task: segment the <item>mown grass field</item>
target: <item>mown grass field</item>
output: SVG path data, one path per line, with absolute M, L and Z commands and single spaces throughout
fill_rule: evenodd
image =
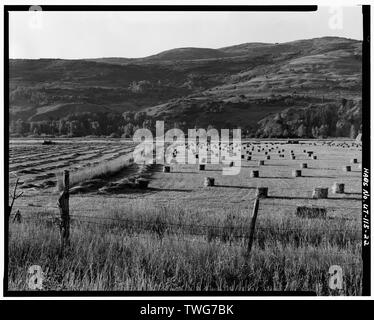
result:
M 272 141 L 255 145 L 250 162 L 243 158 L 240 174 L 235 176 L 222 176 L 222 165 L 207 164 L 205 171 L 199 171 L 197 165 L 179 164 L 172 165 L 170 173 L 163 173 L 161 165 L 141 167 L 131 163 L 123 169 L 106 176 L 101 173 L 100 178 L 90 176 L 86 182 L 81 182 L 70 197 L 71 229 L 71 244 L 63 257 L 59 257 L 59 228 L 49 217 L 58 215 L 56 204 L 58 194 L 56 185 L 58 173 L 66 167 L 79 175 L 91 165 L 94 171 L 108 158 L 107 164 L 130 153 L 133 146 L 117 142 L 88 144 L 88 142 L 48 146 L 17 144 L 11 145 L 10 171 L 16 171 L 22 182 L 21 187 L 28 183 L 24 196 L 17 200 L 14 211 L 19 209 L 22 216 L 21 223 L 10 222 L 9 247 L 9 290 L 28 290 L 28 266 L 40 265 L 45 274 L 43 290 L 141 290 L 194 291 L 307 290 L 322 295 L 339 294 L 360 296 L 362 284 L 361 239 L 361 149 L 350 142 L 338 141 L 328 144 L 322 141 L 307 141 L 297 145 Z M 250 257 L 245 253 L 253 203 L 257 187 L 269 187 L 269 197 L 260 200 L 254 245 Z M 306 219 L 295 216 L 296 207 L 304 205 L 322 207 L 327 209 L 327 219 Z M 329 268 L 332 264 L 342 266 L 344 283 L 342 291 L 329 290 Z M 132 188 L 128 180 L 142 175 L 150 179 L 149 187 L 143 190 Z M 312 199 L 312 190 L 320 186 L 329 188 L 329 199 Z M 48 187 L 39 187 L 37 176 L 54 173 L 49 179 L 56 183 Z M 331 188 L 334 182 L 345 183 L 345 194 L 333 194 Z M 308 163 L 308 169 L 302 169 L 302 177 L 292 177 L 291 172 L 303 162 Z M 203 187 L 204 177 L 215 177 L 215 187 Z M 264 151 L 276 146 L 263 166 L 258 166 L 258 160 L 265 159 Z M 260 178 L 250 178 L 250 171 L 259 169 Z M 317 159 L 310 159 L 303 150 L 313 151 Z M 351 165 L 352 171 L 347 173 L 341 169 L 346 165 Z M 352 158 L 358 158 L 358 164 L 349 164 Z M 291 160 L 289 154 L 292 149 L 296 160 Z M 284 154 L 284 158 L 279 157 L 278 148 Z M 26 169 L 35 171 L 19 172 Z M 10 185 L 14 183 L 12 175 Z

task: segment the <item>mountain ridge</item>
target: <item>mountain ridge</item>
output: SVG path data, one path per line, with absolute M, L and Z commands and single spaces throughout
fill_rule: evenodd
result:
M 183 127 L 199 126 L 242 127 L 247 132 L 255 133 L 263 126 L 258 122 L 274 113 L 281 112 L 287 108 L 304 108 L 313 103 L 340 103 L 343 98 L 352 101 L 360 100 L 362 83 L 361 74 L 362 44 L 359 40 L 335 37 L 323 37 L 276 44 L 264 43 L 247 43 L 215 49 L 186 47 L 167 50 L 151 56 L 140 58 L 55 59 L 41 59 L 35 60 L 9 59 L 10 120 L 29 123 L 42 121 L 49 122 L 76 118 L 80 118 L 79 113 L 91 114 L 94 119 L 97 114 L 110 114 L 121 115 L 125 112 L 145 112 L 150 120 L 164 119 L 170 126 L 177 125 Z M 121 135 L 124 125 L 122 122 L 115 130 L 116 134 Z

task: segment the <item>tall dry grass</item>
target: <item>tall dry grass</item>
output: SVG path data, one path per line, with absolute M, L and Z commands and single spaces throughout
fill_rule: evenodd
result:
M 9 243 L 9 290 L 27 290 L 28 267 L 35 264 L 40 265 L 45 273 L 44 290 L 152 290 L 183 291 L 206 290 L 211 291 L 222 290 L 237 291 L 260 290 L 306 290 L 315 292 L 320 295 L 338 294 L 328 288 L 328 270 L 331 265 L 340 265 L 343 269 L 344 287 L 340 294 L 349 295 L 360 295 L 362 286 L 361 242 L 352 234 L 352 226 L 345 222 L 337 221 L 333 225 L 323 222 L 307 223 L 289 218 L 282 221 L 263 221 L 258 227 L 251 257 L 246 256 L 245 239 L 210 235 L 208 228 L 206 234 L 198 235 L 190 235 L 191 231 L 183 233 L 181 224 L 193 225 L 198 220 L 197 216 L 191 217 L 180 209 L 179 213 L 166 207 L 146 211 L 140 216 L 134 217 L 136 208 L 127 216 L 127 220 L 147 222 L 145 228 L 136 228 L 134 224 L 123 221 L 124 216 L 118 217 L 118 212 L 110 212 L 105 215 L 105 219 L 93 218 L 86 221 L 83 217 L 72 223 L 71 234 L 71 245 L 63 258 L 58 258 L 59 236 L 57 227 L 43 220 L 35 219 L 18 224 L 11 224 Z M 216 225 L 246 229 L 249 221 L 233 213 L 230 218 L 215 220 Z M 201 219 L 196 226 L 212 223 L 211 218 Z M 337 232 L 338 227 L 343 230 Z M 117 221 L 117 217 L 123 220 Z

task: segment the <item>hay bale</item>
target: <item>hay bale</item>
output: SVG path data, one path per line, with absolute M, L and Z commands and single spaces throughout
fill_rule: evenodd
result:
M 52 145 L 57 144 L 51 140 L 43 140 L 42 145 Z
M 299 206 L 296 210 L 296 216 L 300 218 L 309 218 L 313 219 L 317 218 L 326 219 L 326 209 L 324 208 L 316 207 Z
M 332 190 L 334 194 L 339 193 L 344 193 L 344 186 L 346 186 L 342 183 L 335 182 L 332 188 Z
M 204 186 L 206 187 L 210 186 L 214 186 L 215 179 L 210 177 L 205 177 L 204 180 Z
M 293 170 L 292 172 L 292 176 L 295 177 L 301 177 L 302 175 L 302 171 L 300 170 Z
M 251 160 L 251 156 L 247 156 L 247 160 L 250 161 Z
M 146 179 L 142 178 L 139 178 L 135 180 L 135 184 L 141 189 L 145 189 L 149 187 L 148 186 L 150 181 Z
M 205 169 L 205 165 L 204 164 L 200 164 L 199 166 L 199 170 L 202 171 L 206 170 Z
M 307 168 L 308 167 L 307 163 L 302 163 L 300 164 L 300 168 L 304 169 L 302 168 Z
M 328 198 L 328 188 L 327 188 L 318 187 L 314 189 L 312 196 L 313 199 L 324 199 Z
M 351 166 L 343 166 L 343 171 L 348 172 L 352 171 L 351 170 Z
M 250 177 L 255 178 L 259 177 L 259 171 L 257 170 L 252 170 L 250 173 Z
M 258 165 L 260 166 L 265 164 L 265 161 L 263 160 L 259 160 Z
M 241 159 L 245 159 L 245 155 L 242 154 L 241 157 Z
M 168 173 L 170 172 L 170 166 L 164 166 L 163 168 L 163 172 Z
M 256 197 L 261 198 L 267 198 L 268 196 L 268 188 L 266 187 L 258 187 L 256 193 Z
M 266 158 L 268 160 L 272 159 L 271 158 L 270 155 L 267 155 Z
M 358 162 L 356 158 L 353 158 L 353 160 L 352 158 L 350 162 L 353 164 L 356 164 Z

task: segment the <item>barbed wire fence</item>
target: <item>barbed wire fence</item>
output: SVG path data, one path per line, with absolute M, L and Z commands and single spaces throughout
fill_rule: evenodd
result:
M 247 200 L 254 201 L 252 214 L 247 225 L 233 225 L 193 224 L 165 221 L 159 217 L 145 219 L 102 216 L 97 213 L 104 211 L 100 208 L 94 209 L 69 208 L 69 171 L 64 171 L 63 188 L 56 206 L 47 205 L 43 206 L 15 206 L 15 213 L 10 221 L 14 222 L 44 222 L 57 227 L 60 231 L 61 254 L 63 254 L 65 247 L 69 245 L 71 223 L 75 226 L 88 225 L 103 228 L 121 230 L 132 236 L 149 238 L 151 233 L 161 240 L 166 236 L 174 236 L 173 240 L 205 244 L 218 242 L 222 245 L 231 245 L 245 246 L 247 253 L 250 254 L 255 233 L 265 242 L 266 236 L 281 237 L 287 235 L 296 241 L 300 238 L 311 237 L 317 239 L 318 243 L 328 243 L 331 237 L 340 237 L 347 241 L 361 241 L 363 232 L 358 228 L 336 227 L 329 226 L 328 230 L 316 227 L 303 226 L 299 228 L 280 225 L 256 225 L 257 214 L 268 207 L 285 207 L 289 209 L 295 208 L 295 205 L 276 203 L 266 203 L 259 205 L 260 196 Z M 360 257 L 356 255 L 351 257 L 356 262 L 339 262 L 339 265 L 360 265 L 362 262 Z M 347 259 L 347 253 L 329 253 L 328 256 Z M 24 212 L 30 210 L 35 211 L 35 209 L 43 209 L 44 213 L 35 214 L 35 212 L 30 214 Z M 337 207 L 323 207 L 332 211 L 338 211 Z M 319 236 L 321 231 L 329 231 L 323 237 Z M 340 217 L 344 220 L 354 220 L 356 219 Z M 19 210 L 23 210 L 22 216 Z

